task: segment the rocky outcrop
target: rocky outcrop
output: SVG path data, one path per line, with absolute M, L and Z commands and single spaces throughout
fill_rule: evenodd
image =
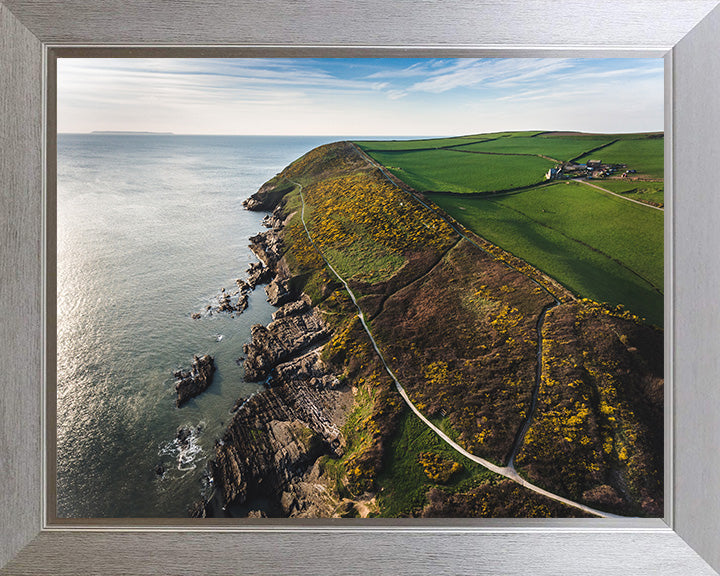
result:
M 250 247 L 260 260 L 248 268 L 247 285 L 251 290 L 261 283 L 268 283 L 266 290 L 269 302 L 278 307 L 270 324 L 252 326 L 250 343 L 244 346 L 245 379 L 249 381 L 266 380 L 267 389 L 235 403 L 232 419 L 222 437 L 216 442 L 214 458 L 209 466 L 212 477 L 213 493 L 192 509 L 191 514 L 197 517 L 236 514 L 263 517 L 265 513 L 253 509 L 254 498 L 261 497 L 273 513 L 288 516 L 330 516 L 337 505 L 326 492 L 317 488 L 322 471 L 317 459 L 323 455 L 341 456 L 343 444 L 338 424 L 351 402 L 351 394 L 321 360 L 320 347 L 330 334 L 329 329 L 307 296 L 297 297 L 290 288 L 288 269 L 283 259 L 285 249 L 282 240 L 284 223 L 282 211 L 277 205 L 281 199 L 294 186 L 271 181 L 243 204 L 250 210 L 276 210 L 262 222 L 269 230 L 252 237 Z M 236 506 L 245 506 L 244 511 L 237 512 Z
M 212 356 L 204 354 L 201 358 L 196 355 L 193 360 L 190 371 L 177 370 L 174 374 L 175 379 L 176 377 L 175 387 L 177 394 L 176 406 L 180 407 L 191 398 L 197 396 L 208 388 L 212 382 L 212 378 L 215 370 L 214 360 Z
M 281 306 L 291 301 L 293 296 L 290 289 L 289 282 L 287 279 L 281 279 L 277 276 L 266 286 L 265 290 L 268 302 L 275 306 Z
M 246 283 L 241 280 L 237 280 L 238 283 L 242 282 L 244 284 L 239 289 L 239 290 L 232 293 L 228 292 L 223 288 L 219 297 L 218 298 L 218 304 L 214 311 L 217 312 L 228 312 L 232 313 L 236 312 L 241 313 L 248 307 L 248 299 L 250 288 Z
M 300 481 L 309 467 L 323 454 L 341 455 L 340 432 L 331 418 L 333 395 L 328 393 L 322 394 L 303 380 L 282 380 L 273 387 L 251 397 L 235 414 L 223 437 L 216 443 L 213 470 L 215 486 L 225 506 L 244 503 L 249 497 L 260 494 L 281 504 L 282 494 L 290 490 L 292 485 Z
M 272 271 L 261 262 L 253 262 L 248 266 L 247 273 L 247 284 L 253 289 L 259 284 L 263 284 L 269 282 L 272 277 Z
M 254 262 L 249 265 L 247 272 L 247 286 L 252 290 L 259 284 L 270 283 L 266 288 L 269 303 L 279 306 L 291 300 L 292 298 L 287 280 L 287 272 L 286 267 L 282 265 L 282 258 L 285 250 L 282 240 L 282 231 L 283 223 L 279 207 L 275 212 L 264 219 L 263 224 L 270 229 L 251 237 L 249 247 L 258 258 L 260 262 Z
M 268 382 L 268 386 L 273 386 L 275 382 L 281 382 L 291 380 L 300 381 L 319 391 L 326 390 L 337 390 L 342 386 L 341 381 L 333 374 L 328 371 L 326 365 L 322 362 L 319 350 L 314 350 L 309 353 L 278 366 L 272 371 Z
M 266 378 L 276 365 L 284 361 L 300 354 L 307 350 L 311 345 L 319 343 L 329 336 L 329 330 L 317 311 L 309 306 L 309 300 L 303 300 L 304 304 L 293 303 L 287 304 L 275 313 L 273 321 L 266 327 L 260 324 L 252 326 L 251 333 L 251 343 L 244 346 L 244 350 L 246 357 L 244 363 L 246 381 L 260 381 Z
M 287 180 L 276 177 L 266 183 L 254 194 L 243 202 L 243 206 L 247 209 L 253 211 L 271 211 L 286 194 L 294 189 L 295 185 Z
M 250 238 L 250 248 L 267 268 L 273 270 L 283 254 L 283 244 L 279 232 L 273 229 L 260 233 Z

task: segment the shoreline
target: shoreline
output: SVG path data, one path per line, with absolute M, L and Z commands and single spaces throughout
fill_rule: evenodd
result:
M 222 436 L 215 443 L 215 452 L 207 461 L 206 474 L 209 491 L 189 509 L 192 517 L 244 516 L 265 518 L 269 512 L 273 515 L 331 515 L 338 504 L 328 497 L 321 497 L 306 485 L 308 480 L 318 482 L 318 459 L 324 455 L 341 456 L 343 441 L 340 430 L 350 391 L 324 363 L 320 355 L 329 338 L 329 330 L 306 293 L 293 291 L 289 285 L 289 270 L 283 259 L 281 237 L 284 225 L 276 209 L 262 221 L 268 230 L 250 237 L 250 249 L 258 258 L 263 268 L 252 262 L 248 270 L 248 283 L 252 289 L 263 286 L 269 303 L 277 308 L 269 325 L 253 324 L 250 342 L 244 345 L 245 380 L 263 383 L 264 388 L 240 402 Z M 266 206 L 253 203 L 254 194 L 243 204 L 251 211 L 265 211 Z

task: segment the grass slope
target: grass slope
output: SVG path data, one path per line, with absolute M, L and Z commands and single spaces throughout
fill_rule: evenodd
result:
M 581 157 L 577 162 L 584 162 L 590 159 L 598 159 L 608 163 L 622 163 L 627 165 L 628 169 L 635 169 L 640 174 L 658 178 L 664 178 L 664 138 L 653 138 L 623 139 L 597 152 Z
M 481 136 L 476 137 L 463 137 L 405 140 L 375 141 L 355 141 L 366 152 L 372 151 L 405 150 L 420 150 L 432 148 L 433 149 L 448 146 L 455 146 L 483 141 L 488 138 Z
M 414 152 L 399 151 L 372 152 L 370 154 L 374 159 L 388 168 L 391 172 L 418 191 L 450 191 L 458 193 L 472 193 L 505 190 L 534 184 L 543 181 L 545 172 L 554 165 L 552 161 L 532 156 L 487 155 L 456 151 L 456 149 L 443 149 L 439 150 Z
M 380 517 L 419 516 L 452 517 L 562 517 L 584 516 L 576 510 L 538 495 L 511 482 L 459 454 L 443 442 L 410 411 L 406 410 L 399 423 L 398 430 L 386 454 L 382 473 L 378 476 Z M 434 475 L 427 463 L 433 460 L 456 466 L 456 471 L 448 475 Z
M 627 198 L 643 202 L 651 202 L 660 206 L 664 206 L 664 182 L 660 181 L 636 181 L 622 179 L 618 180 L 604 180 L 595 182 L 596 185 L 616 193 L 621 194 Z
M 471 483 L 498 478 L 494 473 L 460 455 L 446 444 L 415 415 L 407 409 L 399 425 L 399 430 L 386 456 L 383 472 L 378 476 L 378 484 L 382 489 L 379 501 L 382 517 L 398 517 L 418 514 L 426 502 L 426 493 L 432 487 L 440 483 L 432 481 L 426 474 L 420 462 L 420 455 L 431 452 L 449 461 L 457 462 L 461 467 L 446 484 L 458 490 Z
M 660 327 L 663 322 L 663 296 L 655 288 L 663 289 L 663 213 L 609 196 L 583 185 L 571 182 L 555 184 L 513 194 L 489 198 L 462 198 L 429 194 L 433 201 L 468 228 L 545 271 L 575 292 L 598 301 L 622 305 Z
M 563 138 L 539 136 L 535 137 L 525 137 L 503 138 L 484 142 L 469 144 L 458 149 L 485 152 L 493 152 L 513 154 L 539 154 L 553 158 L 560 161 L 566 161 L 571 159 L 599 146 L 612 142 L 613 138 L 600 136 L 593 138 L 575 138 L 571 137 Z

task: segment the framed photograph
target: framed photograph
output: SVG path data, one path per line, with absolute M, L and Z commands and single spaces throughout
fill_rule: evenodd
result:
M 48 426 L 57 428 L 55 452 L 49 451 L 48 476 L 57 487 L 48 509 L 51 524 L 122 518 L 251 518 L 659 518 L 663 517 L 664 225 L 664 64 L 661 59 L 563 58 L 66 58 L 57 50 L 57 185 L 49 191 L 49 210 L 58 215 L 48 276 L 57 277 L 57 329 L 47 338 L 57 357 L 56 404 L 48 404 Z
M 453 33 L 438 25 L 436 4 L 414 13 L 402 2 L 380 23 L 370 7 L 337 7 L 332 15 L 313 2 L 302 15 L 276 5 L 276 28 L 256 18 L 273 10 L 243 2 L 209 11 L 211 21 L 196 29 L 190 12 L 150 4 L 151 18 L 131 2 L 99 12 L 73 2 L 36 11 L 31 2 L 0 3 L 4 47 L 2 99 L 4 156 L 3 301 L 7 389 L 2 430 L 3 573 L 204 573 L 212 566 L 223 572 L 504 573 L 522 568 L 529 553 L 539 573 L 714 574 L 720 563 L 713 541 L 718 528 L 717 441 L 716 390 L 708 386 L 717 354 L 713 256 L 697 248 L 715 246 L 711 170 L 720 113 L 710 97 L 720 82 L 714 51 L 720 19 L 715 1 L 668 2 L 663 13 L 655 3 L 617 3 L 600 11 L 581 2 L 566 6 L 545 31 L 532 24 L 549 8 L 539 3 L 453 4 Z M 209 85 L 218 93 L 246 89 L 245 127 L 220 124 L 202 109 L 205 86 L 189 78 L 224 78 Z M 371 89 L 406 107 L 347 125 L 341 98 L 371 100 Z M 503 126 L 493 124 L 479 93 L 459 94 L 480 81 L 495 89 L 492 101 L 509 103 Z M 283 132 L 294 115 L 321 118 L 303 98 L 310 88 L 331 129 L 305 125 Z M 448 111 L 470 105 L 487 128 L 463 130 Z M 193 235 L 211 235 L 218 254 L 188 253 Z M 196 127 L 187 129 L 171 122 L 193 100 Z M 568 250 L 589 265 L 557 266 L 548 256 Z M 227 192 L 264 160 L 252 185 L 244 194 Z M 250 220 L 237 227 L 230 199 L 244 200 Z M 162 254 L 168 269 L 189 266 L 182 278 L 164 276 L 153 258 Z M 443 119 L 434 125 L 412 117 L 413 93 L 424 94 L 416 113 Z M 361 35 L 347 23 L 363 13 L 376 25 Z M 540 119 L 542 106 L 558 129 L 543 121 L 534 131 L 518 110 Z M 512 39 L 497 19 L 499 9 L 519 22 Z M 574 99 L 588 108 L 548 107 L 548 97 Z M 400 21 L 414 31 L 402 45 L 390 40 Z M 112 102 L 136 103 L 135 117 L 106 106 Z M 235 359 L 231 339 L 244 330 L 245 350 Z M 618 223 L 612 235 L 598 231 L 601 218 Z M 383 202 L 357 198 L 370 189 L 383 195 Z M 167 313 L 166 298 L 183 307 L 182 314 Z M 152 199 L 142 197 L 143 181 L 153 181 Z M 217 211 L 210 219 L 186 217 L 193 212 Z M 140 109 L 155 122 L 134 122 Z M 443 313 L 457 330 L 442 330 Z M 218 276 L 216 260 L 231 264 Z

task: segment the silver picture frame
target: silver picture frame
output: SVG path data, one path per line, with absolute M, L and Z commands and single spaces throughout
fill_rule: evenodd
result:
M 0 574 L 482 574 L 713 575 L 720 569 L 720 386 L 719 289 L 720 202 L 713 168 L 720 164 L 720 11 L 717 0 L 573 0 L 561 3 L 544 0 L 398 0 L 391 2 L 244 0 L 151 1 L 127 0 L 0 0 L 0 352 L 2 359 L 0 398 Z M 99 521 L 64 523 L 54 518 L 53 446 L 54 350 L 46 332 L 53 324 L 55 285 L 47 259 L 53 258 L 55 146 L 54 103 L 55 62 L 58 57 L 101 56 L 349 56 L 484 57 L 491 56 L 656 57 L 665 59 L 666 81 L 666 323 L 666 518 L 651 520 L 528 520 L 366 521 L 338 520 L 248 523 L 176 521 Z

